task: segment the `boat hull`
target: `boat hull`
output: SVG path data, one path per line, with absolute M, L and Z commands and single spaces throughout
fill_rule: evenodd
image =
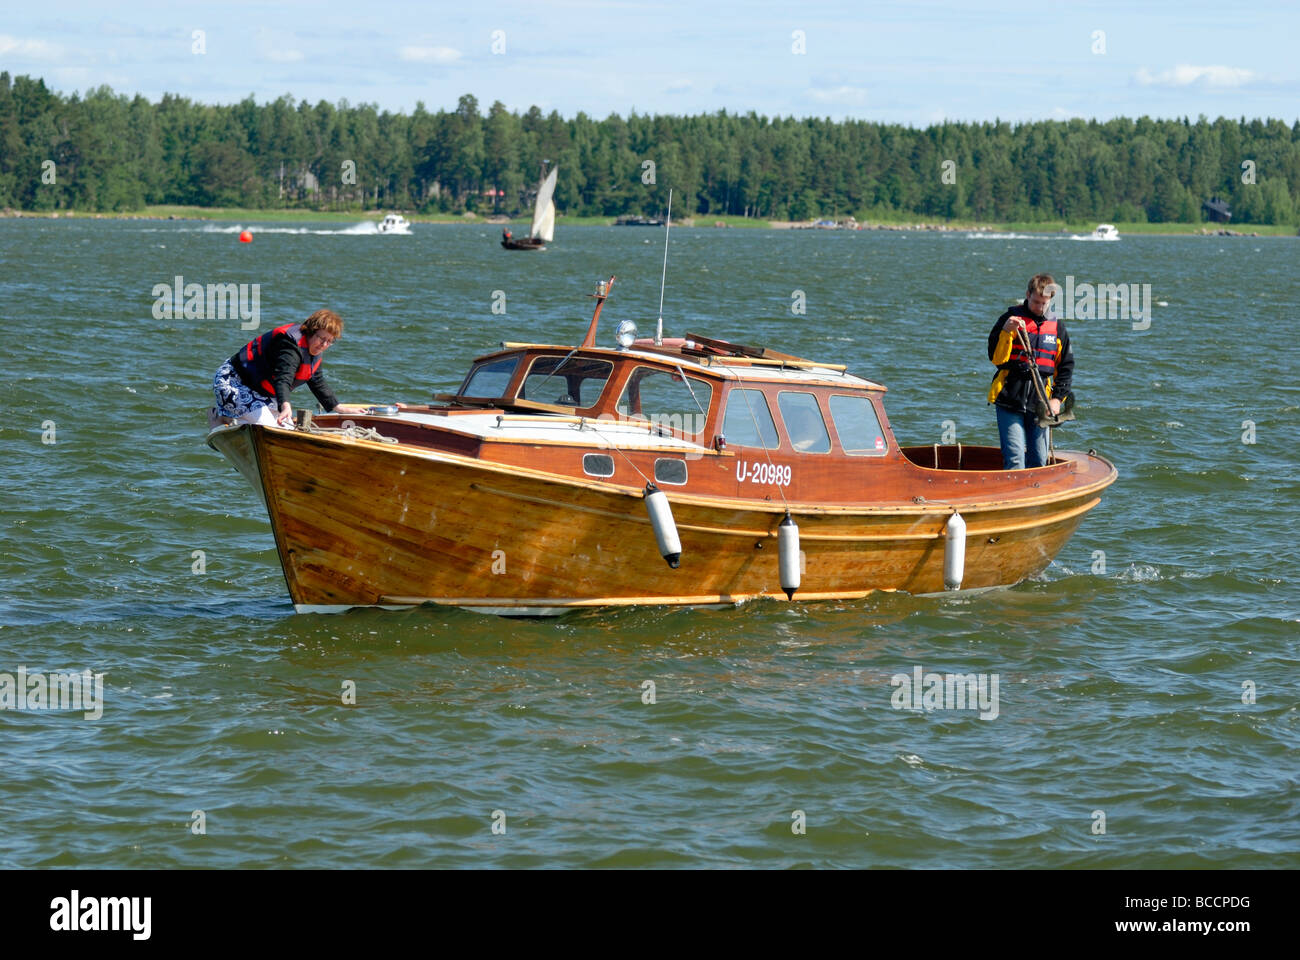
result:
M 357 606 L 408 606 L 431 602 L 496 613 L 541 616 L 585 607 L 647 604 L 728 605 L 762 597 L 785 600 L 778 569 L 777 530 L 786 508 L 778 502 L 675 494 L 670 499 L 682 546 L 680 568 L 673 569 L 661 558 L 640 489 L 605 482 L 587 481 L 450 453 L 327 435 L 245 426 L 214 430 L 208 442 L 257 480 L 266 503 L 291 598 L 298 610 L 328 611 Z M 942 593 L 946 522 L 958 510 L 967 523 L 964 590 L 1009 585 L 1039 573 L 1050 563 L 1115 476 L 1108 463 L 1109 474 L 1094 483 L 1031 496 L 960 504 L 928 503 L 870 507 L 789 506 L 800 531 L 804 570 L 795 600 L 856 599 L 877 590 L 901 590 L 917 594 Z

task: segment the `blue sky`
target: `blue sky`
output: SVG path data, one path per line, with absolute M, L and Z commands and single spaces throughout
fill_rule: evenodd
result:
M 462 93 L 474 93 L 484 110 L 495 99 L 520 112 L 532 105 L 564 114 L 735 112 L 862 119 L 923 125 L 950 120 L 1208 116 L 1300 118 L 1300 4 L 1275 2 L 929 3 L 601 2 L 597 0 L 456 3 L 360 2 L 211 3 L 9 3 L 0 24 L 0 70 L 43 77 L 55 89 L 69 94 L 103 84 L 156 101 L 165 91 L 209 103 L 229 103 L 253 94 L 260 103 L 288 93 L 298 99 L 378 103 L 380 108 L 409 113 L 420 99 L 430 109 L 451 108 Z M 202 31 L 203 54 L 194 52 L 196 29 Z

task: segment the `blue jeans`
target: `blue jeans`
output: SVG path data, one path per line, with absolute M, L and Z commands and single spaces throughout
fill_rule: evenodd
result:
M 1004 469 L 1021 469 L 1046 465 L 1048 460 L 1048 444 L 1047 429 L 1038 426 L 1036 415 L 1014 412 L 995 405 Z

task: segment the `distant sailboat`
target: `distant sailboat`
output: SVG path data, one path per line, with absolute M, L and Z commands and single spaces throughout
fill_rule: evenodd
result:
M 518 250 L 545 250 L 545 244 L 553 241 L 556 211 L 553 196 L 557 177 L 558 167 L 553 167 L 547 175 L 543 164 L 543 176 L 538 190 L 529 237 L 518 239 L 513 238 L 509 230 L 503 230 L 502 245 L 505 249 Z

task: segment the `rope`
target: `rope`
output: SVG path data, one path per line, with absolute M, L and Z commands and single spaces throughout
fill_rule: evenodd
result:
M 697 408 L 703 416 L 707 417 L 707 413 L 700 404 L 693 389 L 690 384 L 689 380 L 679 364 L 675 364 L 675 368 L 677 372 L 686 386 Z
M 373 428 L 367 427 L 361 427 L 349 422 L 346 426 L 337 428 L 318 426 L 314 423 L 307 423 L 298 429 L 311 434 L 322 435 L 335 435 L 357 440 L 366 440 L 387 443 L 399 443 L 397 438 L 383 435 Z

